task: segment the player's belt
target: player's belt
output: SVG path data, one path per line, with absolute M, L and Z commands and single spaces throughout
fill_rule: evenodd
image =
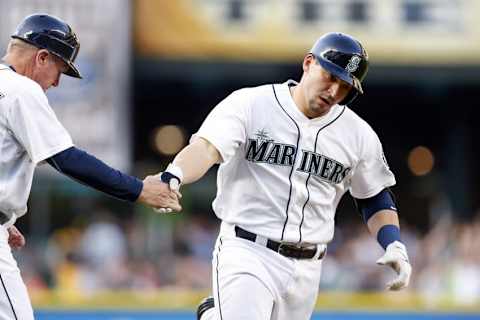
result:
M 265 246 L 270 249 L 286 257 L 294 258 L 299 259 L 312 259 L 317 254 L 317 249 L 309 248 L 304 248 L 296 246 L 292 244 L 287 244 L 278 242 L 273 240 L 267 239 Z M 256 234 L 243 229 L 235 225 L 235 231 L 236 237 L 258 243 Z M 325 255 L 326 251 L 326 248 L 319 254 L 318 259 L 322 259 Z

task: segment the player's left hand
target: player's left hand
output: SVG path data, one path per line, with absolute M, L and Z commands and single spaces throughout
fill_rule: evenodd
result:
M 385 254 L 379 259 L 375 262 L 380 265 L 388 265 L 394 269 L 398 275 L 398 276 L 387 284 L 387 289 L 397 291 L 395 290 L 400 290 L 408 286 L 410 279 L 412 269 L 409 261 L 408 256 L 405 245 L 398 241 L 395 241 L 387 246 Z
M 8 242 L 11 247 L 12 248 L 16 250 L 20 249 L 24 246 L 25 246 L 26 241 L 24 237 L 20 231 L 14 226 L 11 226 L 7 228 L 9 236 L 8 238 Z

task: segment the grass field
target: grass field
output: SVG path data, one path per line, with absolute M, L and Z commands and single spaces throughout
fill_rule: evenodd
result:
M 36 313 L 36 320 L 132 320 L 195 320 L 194 312 L 188 311 L 183 312 L 179 311 L 166 312 L 166 311 L 119 311 L 66 311 L 44 310 L 38 310 Z M 328 312 L 318 312 L 310 319 L 315 320 L 378 320 L 382 319 L 397 320 L 403 319 L 414 320 L 467 320 L 480 319 L 480 314 L 428 313 L 404 312 L 400 313 L 380 312 L 351 312 L 330 311 Z

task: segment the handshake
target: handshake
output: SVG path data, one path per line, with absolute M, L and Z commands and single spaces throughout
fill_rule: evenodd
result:
M 182 208 L 178 201 L 182 196 L 179 190 L 183 177 L 181 169 L 173 164 L 170 164 L 165 171 L 152 176 L 147 176 L 143 181 L 143 189 L 137 201 L 153 207 L 156 212 L 164 213 L 177 212 L 181 211 Z

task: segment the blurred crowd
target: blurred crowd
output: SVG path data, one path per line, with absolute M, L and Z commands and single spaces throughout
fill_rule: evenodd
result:
M 150 213 L 127 219 L 120 219 L 113 213 L 103 208 L 92 214 L 93 220 L 81 225 L 76 224 L 54 231 L 48 241 L 27 241 L 27 246 L 16 253 L 23 275 L 30 290 L 49 288 L 76 290 L 87 293 L 108 289 L 129 289 L 154 290 L 160 288 L 180 288 L 209 290 L 211 283 L 211 256 L 219 225 L 213 214 L 203 212 L 177 215 L 173 218 Z M 421 232 L 407 222 L 402 222 L 402 237 L 407 246 L 413 268 L 410 290 L 434 299 L 439 295 L 448 295 L 459 304 L 477 303 L 480 296 L 480 214 L 476 214 L 476 219 L 467 223 L 454 222 L 448 215 L 438 218 L 427 232 Z M 374 264 L 384 251 L 369 234 L 359 216 L 346 223 L 339 223 L 334 240 L 329 246 L 323 267 L 320 290 L 359 291 L 370 291 L 383 290 L 386 283 L 394 275 L 392 270 Z
M 407 290 L 421 294 L 427 300 L 436 301 L 436 299 L 445 298 L 458 305 L 471 305 L 480 303 L 480 213 L 472 222 L 453 222 L 449 216 L 440 217 L 427 232 L 422 232 L 405 222 L 401 223 L 402 239 L 407 246 L 413 270 L 410 286 Z M 335 239 L 329 247 L 329 253 L 324 265 L 320 290 L 368 291 L 384 289 L 385 285 L 395 275 L 392 270 L 374 265 L 375 261 L 381 256 L 383 250 L 370 235 L 363 225 L 352 225 L 338 230 Z

